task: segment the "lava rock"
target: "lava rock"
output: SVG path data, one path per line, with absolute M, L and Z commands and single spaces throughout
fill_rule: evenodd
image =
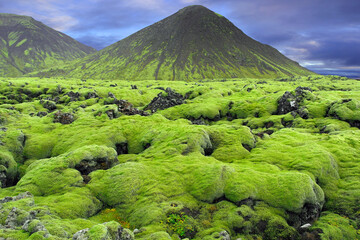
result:
M 74 116 L 70 113 L 62 113 L 61 111 L 57 111 L 59 112 L 55 113 L 54 118 L 54 123 L 69 124 L 71 124 L 74 120 Z
M 137 114 L 143 116 L 147 116 L 150 114 L 146 112 L 133 107 L 133 105 L 129 102 L 125 100 L 116 100 L 115 103 L 118 107 L 118 111 L 126 115 L 135 115 Z
M 41 117 L 47 116 L 47 112 L 38 112 L 36 115 L 36 116 Z
M 109 92 L 108 93 L 108 97 L 116 99 L 115 95 L 113 93 Z
M 14 207 L 13 207 L 11 211 L 9 213 L 6 219 L 5 223 L 5 227 L 8 228 L 14 229 L 17 227 L 22 227 L 27 220 L 31 220 L 35 218 L 36 214 L 36 212 L 34 211 L 27 212 L 27 211 Z
M 106 113 L 110 120 L 114 119 L 115 117 L 116 119 L 116 115 L 114 110 L 107 110 Z
M 41 221 L 37 219 L 32 219 L 34 220 L 29 220 L 25 221 L 24 225 L 22 227 L 23 230 L 27 232 L 30 232 L 30 234 L 34 234 L 32 233 L 43 231 L 45 233 L 44 236 L 46 239 L 49 235 L 49 233 L 45 226 L 41 223 Z
M 181 94 L 177 93 L 170 88 L 166 88 L 165 93 L 161 92 L 145 107 L 145 110 L 151 110 L 151 112 L 155 112 L 160 109 L 161 110 L 172 107 L 174 106 L 183 104 L 185 99 Z
M 283 95 L 278 101 L 277 115 L 281 115 L 286 114 L 291 112 L 294 115 L 299 114 L 300 118 L 307 119 L 308 117 L 308 110 L 304 106 L 300 108 L 301 103 L 302 103 L 304 98 L 306 98 L 308 93 L 313 91 L 311 89 L 307 87 L 300 87 L 300 86 L 295 89 L 295 95 L 294 95 L 290 92 L 286 91 Z
M 88 92 L 85 97 L 85 99 L 97 98 L 99 96 L 94 92 Z
M 298 109 L 298 104 L 296 100 L 296 97 L 291 93 L 287 91 L 286 91 L 280 99 L 279 98 L 278 105 L 277 114 L 282 115 L 282 114 L 286 114 L 290 112 L 295 111 Z
M 6 187 L 7 181 L 7 171 L 6 167 L 5 167 L 2 165 L 0 165 L 0 188 Z
M 73 93 L 75 92 L 71 91 L 66 94 L 70 97 L 70 101 L 78 101 L 80 97 L 81 96 L 79 92 Z
M 55 103 L 51 101 L 44 101 L 46 102 L 42 102 L 44 103 L 42 104 L 44 108 L 48 109 L 49 112 L 51 112 L 55 110 L 57 108 Z

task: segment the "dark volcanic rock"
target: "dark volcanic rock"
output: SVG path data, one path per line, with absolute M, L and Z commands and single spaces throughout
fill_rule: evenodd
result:
M 39 112 L 35 115 L 39 117 L 43 117 L 47 115 L 47 112 Z
M 99 96 L 94 92 L 88 92 L 85 97 L 85 99 L 97 98 Z
M 0 166 L 0 188 L 2 188 L 6 187 L 7 183 L 7 171 L 5 167 L 1 165 Z
M 159 109 L 161 110 L 178 105 L 180 105 L 184 103 L 184 98 L 181 94 L 177 93 L 170 88 L 165 89 L 165 94 L 162 93 L 164 92 L 160 92 L 145 108 L 145 110 L 152 110 L 150 111 L 155 112 Z
M 66 94 L 70 97 L 70 101 L 78 101 L 80 97 L 80 93 L 77 92 L 75 93 L 72 91 L 71 91 Z
M 43 107 L 49 110 L 49 112 L 51 112 L 55 110 L 57 108 L 55 103 L 51 101 L 46 101 L 42 103 Z
M 289 213 L 289 219 L 288 224 L 298 229 L 305 224 L 311 223 L 315 221 L 319 218 L 321 212 L 322 206 L 319 204 L 312 204 L 306 203 L 303 207 L 300 213 Z
M 70 113 L 62 113 L 61 111 L 57 111 L 59 112 L 55 113 L 54 118 L 54 123 L 69 124 L 73 122 L 74 120 L 74 116 Z
M 126 115 L 134 115 L 138 114 L 143 116 L 147 116 L 150 115 L 146 112 L 133 107 L 133 105 L 129 102 L 125 100 L 116 100 L 115 103 L 116 103 L 118 107 L 118 111 Z
M 277 114 L 282 115 L 282 114 L 286 114 L 290 112 L 295 111 L 298 109 L 298 104 L 296 100 L 296 97 L 291 93 L 287 91 L 286 91 L 280 99 L 279 98 L 278 105 Z
M 300 118 L 307 119 L 308 117 L 308 113 L 307 109 L 303 105 L 300 109 L 300 106 L 305 98 L 306 98 L 308 93 L 313 91 L 310 88 L 306 87 L 300 87 L 300 86 L 295 89 L 295 95 L 290 92 L 286 91 L 283 95 L 278 101 L 278 106 L 276 114 L 281 115 L 286 114 L 291 112 L 294 115 L 299 114 Z

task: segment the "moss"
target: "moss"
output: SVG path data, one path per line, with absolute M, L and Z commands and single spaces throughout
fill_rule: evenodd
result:
M 321 239 L 358 239 L 360 236 L 359 232 L 356 229 L 356 223 L 353 221 L 347 218 L 333 213 L 325 212 L 324 212 L 317 222 L 311 228 L 312 230 L 321 229 L 323 233 L 320 233 Z
M 136 239 L 167 238 L 176 238 L 176 233 L 170 231 L 164 224 L 170 214 L 187 214 L 195 231 L 192 239 L 216 239 L 224 229 L 234 238 L 250 239 L 255 238 L 274 239 L 278 236 L 295 239 L 299 237 L 294 228 L 288 225 L 291 216 L 302 214 L 303 207 L 312 204 L 325 208 L 341 226 L 340 232 L 333 229 L 325 214 L 314 225 L 313 231 L 321 228 L 325 239 L 331 235 L 353 237 L 350 225 L 358 231 L 359 199 L 359 180 L 360 132 L 344 119 L 327 115 L 325 109 L 333 107 L 337 111 L 345 106 L 353 113 L 357 112 L 356 101 L 346 102 L 341 99 L 358 99 L 358 81 L 318 77 L 296 78 L 281 80 L 267 79 L 266 83 L 255 79 L 231 79 L 221 82 L 210 82 L 126 81 L 59 79 L 0 79 L 0 133 L 2 165 L 13 170 L 16 186 L 0 190 L 0 197 L 15 196 L 19 193 L 28 190 L 35 195 L 34 199 L 24 199 L 3 204 L 0 220 L 2 225 L 13 206 L 27 212 L 33 210 L 38 212 L 37 217 L 44 225 L 54 239 L 71 238 L 78 230 L 95 227 L 94 234 L 101 234 L 103 227 L 97 225 L 110 221 L 117 221 L 106 227 L 108 232 L 120 224 L 141 230 L 136 235 Z M 158 112 L 150 116 L 122 115 L 110 120 L 106 114 L 107 109 L 117 110 L 116 104 L 106 105 L 105 100 L 96 98 L 86 100 L 83 94 L 78 101 L 67 102 L 66 92 L 95 92 L 105 99 L 110 91 L 119 99 L 125 99 L 140 108 L 148 104 L 160 91 L 157 87 L 170 87 L 181 94 L 189 96 L 185 104 Z M 310 99 L 300 103 L 309 109 L 309 118 L 305 119 L 291 114 L 275 115 L 277 100 L 284 92 L 299 86 L 312 86 L 314 91 Z M 57 103 L 57 108 L 76 115 L 76 121 L 68 125 L 53 123 L 52 114 L 40 118 L 29 114 L 45 110 L 40 103 L 41 99 L 52 99 L 56 96 L 66 101 Z M 87 175 L 79 171 L 78 164 L 82 162 L 95 162 L 100 159 L 110 164 L 105 168 L 96 167 Z M 23 100 L 15 100 L 11 95 L 20 89 Z M 191 122 L 200 116 L 206 125 L 196 125 Z M 0 233 L 7 237 L 21 233 L 17 232 Z M 340 91 L 335 89 L 352 89 L 355 91 Z M 138 90 L 130 89 L 136 83 Z

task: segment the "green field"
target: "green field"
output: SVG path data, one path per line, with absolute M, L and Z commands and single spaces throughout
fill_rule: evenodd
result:
M 315 75 L 317 76 L 268 79 L 223 79 L 208 81 L 154 81 L 86 80 L 55 78 L 0 78 L 0 181 L 3 187 L 0 192 L 0 239 L 71 239 L 77 231 L 88 228 L 85 234 L 90 239 L 113 239 L 120 223 L 125 228 L 122 233 L 125 239 L 209 239 L 270 239 L 360 239 L 360 81 L 340 77 Z M 161 89 L 170 88 L 184 97 L 183 104 L 156 111 L 144 110 L 157 95 L 164 98 L 170 93 Z M 281 103 L 291 107 L 291 111 L 281 109 Z M 309 222 L 312 227 L 300 227 Z

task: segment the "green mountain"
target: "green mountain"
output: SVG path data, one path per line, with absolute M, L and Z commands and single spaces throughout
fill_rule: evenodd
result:
M 42 23 L 37 21 L 30 17 L 11 14 L 0 14 L 0 76 L 8 76 L 12 77 L 19 76 L 37 70 L 56 65 L 62 64 L 66 61 L 72 60 L 86 56 L 87 54 L 95 52 L 96 50 L 78 42 L 70 37 L 47 26 Z
M 66 75 L 71 77 L 86 78 L 133 79 L 153 79 L 176 80 L 230 78 L 255 77 L 271 77 L 314 74 L 283 55 L 271 46 L 262 44 L 250 38 L 224 17 L 202 6 L 196 5 L 187 7 L 168 17 L 150 26 L 143 29 L 120 41 L 94 54 L 88 56 L 60 70 L 51 71 L 40 74 L 47 76 Z

